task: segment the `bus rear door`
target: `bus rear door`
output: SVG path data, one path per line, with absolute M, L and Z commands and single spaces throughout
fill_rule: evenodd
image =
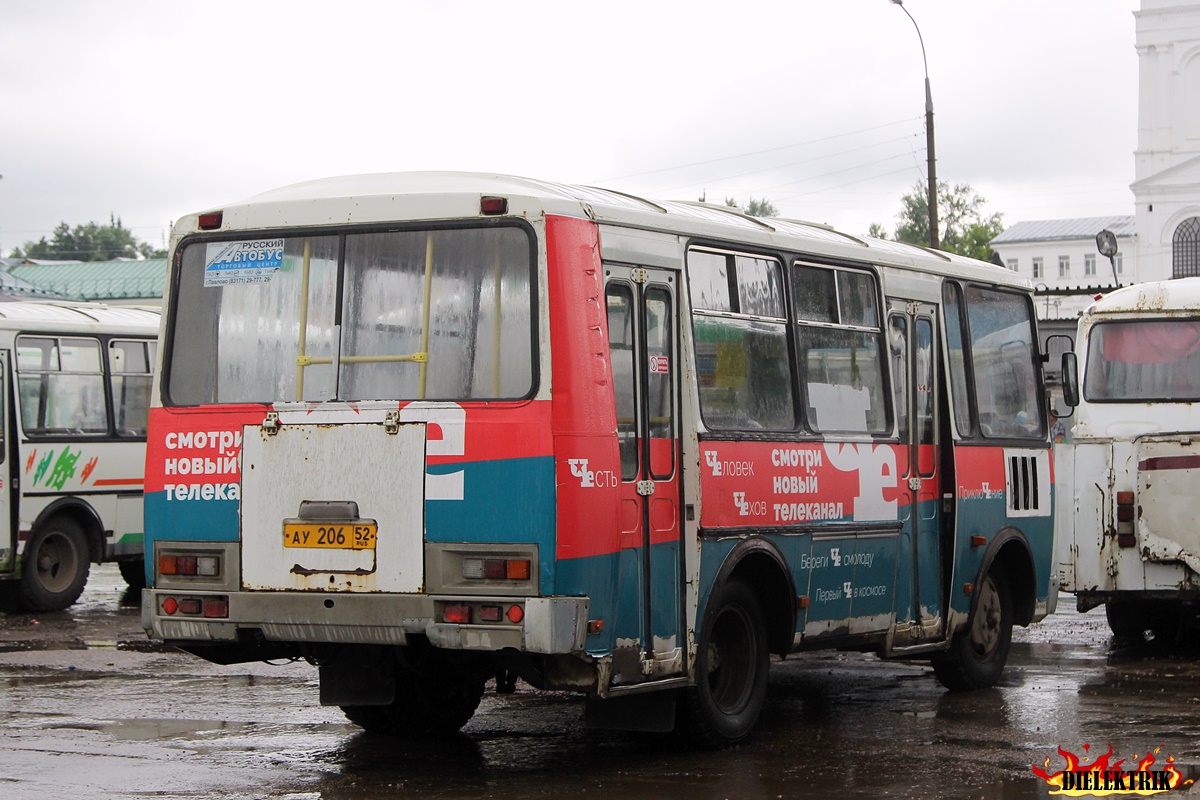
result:
M 621 465 L 621 547 L 618 566 L 616 650 L 613 673 L 613 684 L 634 683 L 683 673 L 685 640 L 682 624 L 679 423 L 678 418 L 679 374 L 676 274 L 669 271 L 606 265 L 606 296 Z M 637 642 L 636 652 L 625 643 Z

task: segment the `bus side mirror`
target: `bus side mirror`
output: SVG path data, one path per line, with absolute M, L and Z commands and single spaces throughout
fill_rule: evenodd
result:
M 1061 368 L 1061 375 L 1064 404 L 1071 408 L 1076 408 L 1080 400 L 1077 355 L 1072 351 L 1062 353 Z

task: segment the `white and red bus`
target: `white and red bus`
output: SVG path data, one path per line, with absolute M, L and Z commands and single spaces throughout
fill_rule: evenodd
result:
M 505 692 L 518 677 L 535 686 L 585 692 L 589 725 L 670 729 L 678 701 L 691 704 L 697 733 L 714 744 L 737 742 L 751 731 L 765 702 L 769 654 L 836 646 L 933 661 L 938 677 L 953 690 L 991 686 L 1004 668 L 1013 624 L 1028 625 L 1054 608 L 1052 486 L 1043 379 L 1028 282 L 1002 268 L 912 246 L 845 235 L 818 224 L 747 217 L 730 208 L 646 200 L 614 192 L 495 175 L 421 173 L 338 178 L 297 185 L 180 220 L 174 231 L 163 349 L 148 446 L 147 529 L 155 567 L 142 609 L 149 634 L 219 663 L 286 657 L 307 657 L 320 668 L 321 698 L 370 731 L 455 731 L 471 717 L 490 678 Z
M 158 312 L 152 309 L 65 301 L 0 302 L 0 583 L 15 591 L 16 606 L 29 611 L 59 610 L 72 605 L 84 589 L 93 562 L 115 561 L 131 587 L 144 586 L 142 491 L 152 371 L 157 358 Z

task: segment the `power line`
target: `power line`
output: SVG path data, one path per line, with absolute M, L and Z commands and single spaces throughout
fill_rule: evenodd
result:
M 901 120 L 848 132 L 796 143 L 750 152 L 721 157 L 695 162 L 667 167 L 636 173 L 614 176 L 592 180 L 588 183 L 601 183 L 607 181 L 621 180 L 666 172 L 754 156 L 821 143 L 902 124 L 909 124 L 921 118 L 908 118 Z
M 874 148 L 900 141 L 905 141 L 912 138 L 913 134 L 859 147 L 812 157 L 789 163 L 741 173 L 713 178 L 709 178 L 662 190 L 662 192 L 673 192 L 704 185 L 716 181 L 729 180 L 762 173 L 775 172 L 817 161 L 825 161 L 836 157 Z M 875 162 L 868 162 L 865 166 Z

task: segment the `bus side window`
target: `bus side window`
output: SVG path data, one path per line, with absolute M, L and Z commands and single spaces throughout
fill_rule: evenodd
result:
M 795 264 L 792 273 L 793 294 L 796 298 L 797 336 L 800 373 L 808 404 L 808 424 L 815 432 L 887 433 L 889 427 L 883 370 L 885 351 L 877 306 L 875 277 L 867 272 L 835 270 Z
M 117 436 L 146 437 L 149 412 L 153 362 L 152 343 L 139 340 L 113 340 L 109 341 L 109 362 L 112 396 Z
M 701 410 L 706 426 L 711 429 L 790 430 L 796 426 L 780 263 L 772 258 L 691 249 L 687 254 Z
M 107 434 L 108 428 L 103 372 L 101 366 L 99 341 L 90 338 L 69 337 L 20 336 L 17 341 L 18 359 L 18 382 L 21 410 L 22 428 L 27 434 L 52 435 Z
M 988 438 L 1041 438 L 1045 433 L 1044 415 L 1046 407 L 1039 394 L 1029 305 L 1025 295 L 978 286 L 969 286 L 966 291 L 966 305 L 971 337 L 971 356 L 975 381 L 975 392 L 981 432 Z

